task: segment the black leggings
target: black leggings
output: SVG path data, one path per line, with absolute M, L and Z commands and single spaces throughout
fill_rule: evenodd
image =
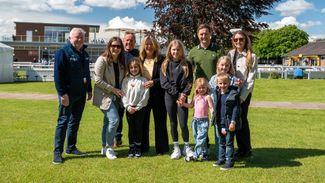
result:
M 179 107 L 176 102 L 177 98 L 174 97 L 166 93 L 165 94 L 165 103 L 167 112 L 169 116 L 171 129 L 171 133 L 173 141 L 174 142 L 178 142 L 178 135 L 177 126 L 178 122 L 177 117 L 178 116 L 179 121 L 181 130 L 182 132 L 182 137 L 184 142 L 189 142 L 189 133 L 187 124 L 188 116 L 188 109 L 184 107 Z

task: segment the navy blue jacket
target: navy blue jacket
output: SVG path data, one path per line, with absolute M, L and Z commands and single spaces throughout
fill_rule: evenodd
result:
M 217 88 L 216 92 L 217 98 L 217 102 L 213 105 L 215 105 L 217 119 L 216 122 L 218 127 L 224 128 L 228 129 L 231 122 L 231 121 L 235 121 L 236 123 L 236 130 L 240 129 L 241 127 L 240 112 L 240 97 L 239 99 L 240 94 L 238 92 L 237 87 L 234 87 L 230 86 L 225 94 L 221 94 L 219 90 Z
M 54 73 L 54 77 L 55 85 L 57 92 L 60 96 L 67 94 L 70 96 L 83 96 L 88 92 L 92 92 L 90 73 L 89 66 L 89 56 L 85 49 L 87 46 L 85 45 L 82 47 L 80 52 L 75 49 L 70 42 L 62 48 L 57 51 L 55 55 Z

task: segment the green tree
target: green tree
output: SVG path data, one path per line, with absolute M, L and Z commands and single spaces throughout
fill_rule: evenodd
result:
M 211 26 L 215 41 L 223 48 L 230 45 L 230 35 L 231 37 L 230 29 L 235 28 L 241 28 L 247 31 L 253 32 L 262 28 L 266 28 L 268 24 L 255 22 L 255 19 L 268 14 L 267 10 L 272 7 L 273 4 L 280 0 L 227 0 L 229 1 L 221 0 L 149 0 L 145 3 L 147 8 L 152 8 L 155 14 L 154 31 L 160 37 L 167 42 L 169 40 L 175 38 L 181 39 L 187 47 L 191 47 L 198 43 L 196 39 L 196 31 L 199 24 L 205 23 Z
M 302 30 L 298 29 L 297 26 L 293 25 L 289 25 L 282 28 L 275 30 L 264 30 L 258 33 L 255 38 L 253 46 L 254 52 L 259 58 L 264 59 L 279 59 L 285 54 L 291 51 L 308 43 L 308 34 Z

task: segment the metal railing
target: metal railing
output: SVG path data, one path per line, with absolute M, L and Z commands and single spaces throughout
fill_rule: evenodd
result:
M 269 78 L 271 73 L 278 74 L 279 78 L 286 79 L 294 79 L 294 69 L 298 68 L 302 69 L 304 73 L 304 78 L 309 79 L 325 79 L 325 67 L 315 66 L 282 66 L 278 65 L 274 66 L 268 65 L 259 65 L 258 70 L 256 76 L 258 79 L 263 78 Z M 14 80 L 17 81 L 54 81 L 54 66 L 52 62 L 50 65 L 45 65 L 40 63 L 22 62 L 14 62 L 13 66 L 14 74 Z M 94 65 L 92 62 L 90 65 L 91 76 L 93 79 L 94 73 Z

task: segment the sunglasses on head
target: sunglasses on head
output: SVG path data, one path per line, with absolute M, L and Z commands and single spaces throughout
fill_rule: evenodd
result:
M 116 48 L 121 48 L 121 45 L 112 45 L 109 47 Z
M 244 38 L 234 38 L 233 41 L 235 42 L 239 42 L 237 41 L 242 42 L 244 41 Z

